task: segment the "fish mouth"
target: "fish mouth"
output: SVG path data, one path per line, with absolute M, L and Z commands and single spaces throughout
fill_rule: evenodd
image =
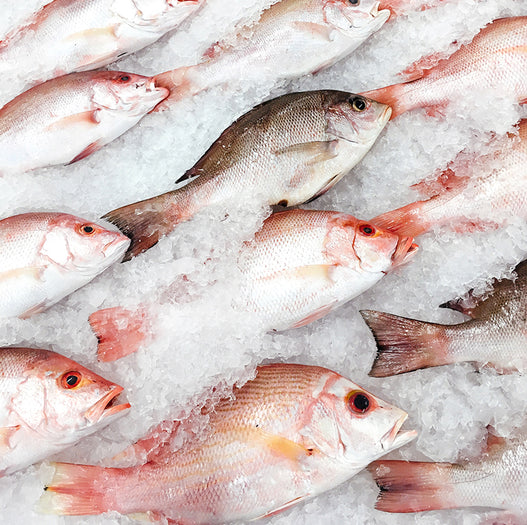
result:
M 105 257 L 110 261 L 114 261 L 120 258 L 126 251 L 131 242 L 129 238 L 122 234 L 120 237 L 111 241 L 104 246 L 103 251 Z
M 380 440 L 382 449 L 386 451 L 398 448 L 413 440 L 417 435 L 417 430 L 412 430 L 403 432 L 399 432 L 403 424 L 409 416 L 405 412 L 394 425 Z
M 390 106 L 386 106 L 384 110 L 379 119 L 382 126 L 385 126 L 390 119 L 390 118 L 392 114 L 392 109 Z
M 409 261 L 417 252 L 419 248 L 417 244 L 413 242 L 413 237 L 400 237 L 398 241 L 397 245 L 392 255 L 392 267 L 396 267 L 401 265 Z
M 381 8 L 381 2 L 380 1 L 376 2 L 375 3 L 370 11 L 370 15 L 374 18 L 376 18 L 380 16 L 386 18 L 387 21 L 390 16 L 391 12 L 389 9 L 387 9 Z
M 85 412 L 85 418 L 93 424 L 118 413 L 131 408 L 131 406 L 128 402 L 119 404 L 117 402 L 117 397 L 124 391 L 123 387 L 116 386 L 102 398 Z

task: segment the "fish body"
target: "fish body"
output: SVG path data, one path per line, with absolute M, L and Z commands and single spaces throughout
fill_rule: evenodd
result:
M 123 72 L 101 71 L 76 73 L 48 81 L 21 94 L 0 109 L 0 147 L 2 154 L 0 161 L 0 174 L 21 172 L 41 167 L 75 162 L 96 151 L 119 136 L 133 126 L 168 94 L 167 90 L 155 86 L 149 78 Z
M 350 93 L 327 90 L 288 94 L 261 104 L 229 126 L 204 155 L 178 182 L 187 178 L 194 178 L 181 188 L 110 212 L 103 217 L 118 226 L 132 241 L 126 257 L 128 259 L 148 249 L 180 223 L 191 218 L 202 209 L 210 205 L 246 201 L 254 203 L 256 197 L 261 204 L 293 206 L 314 199 L 335 184 L 359 162 L 371 147 L 389 119 L 391 108 Z
M 112 264 L 121 258 L 129 244 L 129 240 L 123 235 L 117 232 L 107 230 L 98 225 L 71 215 L 59 213 L 27 213 L 0 220 L 0 318 L 16 316 L 28 317 L 45 309 L 75 290 L 86 284 Z
M 18 29 L 8 34 L 0 44 L 0 72 L 21 72 L 28 82 L 40 82 L 73 72 L 97 69 L 153 43 L 164 34 L 174 28 L 198 7 L 200 2 L 193 0 L 53 0 L 33 15 Z
M 453 300 L 441 306 L 460 311 L 470 316 L 471 320 L 456 325 L 444 325 L 424 322 L 373 311 L 361 312 L 366 322 L 374 334 L 379 350 L 369 375 L 383 377 L 406 372 L 418 369 L 460 362 L 475 362 L 481 366 L 489 364 L 500 371 L 525 371 L 527 367 L 527 323 L 524 313 L 527 307 L 527 262 L 522 262 L 516 268 L 517 278 L 513 280 L 503 280 L 495 283 L 492 293 L 487 297 L 480 298 L 470 297 L 467 301 Z
M 505 94 L 514 98 L 520 103 L 527 101 L 527 17 L 513 17 L 495 20 L 480 31 L 471 42 L 461 47 L 447 59 L 439 60 L 434 66 L 427 57 L 409 69 L 409 82 L 394 85 L 363 93 L 368 97 L 391 106 L 393 110 L 392 118 L 405 112 L 418 108 L 428 108 L 429 113 L 436 113 L 454 100 L 466 98 L 466 93 L 473 93 L 475 89 L 484 92 L 494 92 L 501 96 Z
M 240 294 L 232 305 L 235 310 L 254 312 L 267 330 L 283 330 L 304 326 L 326 315 L 334 309 L 367 290 L 381 279 L 391 269 L 411 259 L 417 250 L 412 238 L 399 236 L 377 228 L 374 224 L 361 221 L 350 215 L 331 211 L 303 210 L 298 209 L 275 213 L 265 220 L 260 231 L 256 233 L 254 240 L 244 245 L 238 257 L 238 266 L 241 272 Z M 111 361 L 134 352 L 146 341 L 151 333 L 152 317 L 145 306 L 134 312 L 118 307 L 95 311 L 90 317 L 90 323 L 98 338 L 98 355 L 100 360 Z
M 388 20 L 389 10 L 378 11 L 379 0 L 363 0 L 354 5 L 347 0 L 336 0 L 328 3 L 317 0 L 283 0 L 274 4 L 263 12 L 258 21 L 241 29 L 237 34 L 215 45 L 206 52 L 200 64 L 170 71 L 156 76 L 156 83 L 172 90 L 171 97 L 174 101 L 218 85 L 234 86 L 239 79 L 253 78 L 257 80 L 268 76 L 271 70 L 274 81 L 293 79 L 306 74 L 314 73 L 331 65 L 352 52 Z
M 324 368 L 291 364 L 274 364 L 258 367 L 256 378 L 234 391 L 234 398 L 223 400 L 210 412 L 210 427 L 204 437 L 188 440 L 177 451 L 169 444 L 174 435 L 154 431 L 152 435 L 132 446 L 132 451 L 147 451 L 146 463 L 127 468 L 106 468 L 54 463 L 54 473 L 40 502 L 40 510 L 62 514 L 98 514 L 112 509 L 124 514 L 151 512 L 156 518 L 196 524 L 214 524 L 265 517 L 328 490 L 352 477 L 374 459 L 408 442 L 415 436 L 415 432 L 398 432 L 407 416 L 405 412 L 380 400 L 342 376 Z
M 101 377 L 68 358 L 49 350 L 21 348 L 0 348 L 0 476 L 12 473 L 62 450 L 85 436 L 93 433 L 124 414 L 129 407 L 129 403 L 117 404 L 116 399 L 123 388 Z
M 527 120 L 521 120 L 518 127 L 518 135 L 510 135 L 505 145 L 499 150 L 476 163 L 467 162 L 465 158 L 463 163 L 454 161 L 453 165 L 442 173 L 438 180 L 438 184 L 432 184 L 427 200 L 418 201 L 378 216 L 371 220 L 382 227 L 403 235 L 417 236 L 437 227 L 453 228 L 457 232 L 481 230 L 502 226 L 511 220 L 518 217 L 527 219 L 527 180 L 524 173 L 527 168 Z
M 377 461 L 368 466 L 381 490 L 376 505 L 377 509 L 389 512 L 404 513 L 430 510 L 472 507 L 491 508 L 505 510 L 514 515 L 515 519 L 504 523 L 524 523 L 527 516 L 527 444 L 523 437 L 507 441 L 493 437 L 490 444 L 481 458 L 458 464 L 397 461 Z M 503 523 L 498 520 L 493 523 Z

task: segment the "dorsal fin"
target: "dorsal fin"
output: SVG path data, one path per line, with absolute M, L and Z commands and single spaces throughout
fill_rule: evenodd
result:
M 446 308 L 458 311 L 472 318 L 476 318 L 479 305 L 483 303 L 485 299 L 478 298 L 474 296 L 474 291 L 472 288 L 467 294 L 467 298 L 456 298 L 448 301 L 439 305 L 440 308 Z

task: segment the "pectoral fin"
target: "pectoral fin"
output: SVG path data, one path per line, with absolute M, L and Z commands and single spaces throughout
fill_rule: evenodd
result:
M 251 438 L 262 442 L 275 456 L 297 462 L 316 453 L 314 448 L 308 448 L 303 445 L 279 435 L 273 434 L 259 428 L 255 428 Z
M 288 155 L 297 155 L 305 158 L 304 163 L 311 165 L 329 160 L 337 156 L 336 147 L 338 140 L 325 141 L 318 141 L 296 144 L 279 149 L 275 151 L 275 156 Z
M 76 156 L 68 163 L 68 165 L 72 164 L 87 157 L 97 151 L 101 148 L 101 146 L 97 141 L 90 144 Z
M 297 268 L 293 271 L 293 274 L 300 278 L 312 280 L 325 279 L 331 282 L 333 282 L 331 275 L 336 265 L 326 265 L 323 264 L 319 265 L 310 265 Z
M 11 448 L 10 444 L 10 440 L 16 432 L 20 429 L 20 425 L 9 427 L 0 427 L 0 451 L 9 449 Z
M 305 496 L 300 496 L 284 504 L 269 512 L 264 515 L 257 517 L 249 521 L 254 521 L 262 519 L 271 517 L 282 512 L 299 503 L 305 499 L 309 497 L 309 495 L 303 495 Z
M 297 29 L 312 36 L 328 41 L 332 41 L 331 34 L 333 33 L 334 29 L 331 27 L 311 22 L 304 22 L 298 21 L 292 23 L 293 28 Z
M 88 111 L 69 115 L 50 124 L 47 128 L 48 131 L 55 131 L 61 129 L 67 129 L 80 124 L 97 125 L 99 122 L 98 114 L 98 110 L 92 110 Z
M 20 278 L 27 278 L 31 279 L 40 280 L 42 276 L 42 269 L 37 267 L 28 267 L 24 268 L 19 268 L 11 270 L 6 272 L 0 273 L 0 282 L 14 281 Z

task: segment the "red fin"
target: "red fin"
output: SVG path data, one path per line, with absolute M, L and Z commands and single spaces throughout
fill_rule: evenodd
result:
M 486 445 L 483 453 L 489 454 L 491 455 L 497 452 L 501 452 L 507 445 L 507 440 L 500 436 L 496 435 L 494 428 L 490 425 L 486 425 L 487 433 Z
M 360 312 L 364 320 L 374 335 L 378 349 L 376 357 L 369 375 L 373 377 L 385 377 L 420 369 L 448 364 L 455 362 L 448 352 L 449 340 L 444 331 L 444 325 L 433 324 L 376 311 L 366 310 Z
M 431 198 L 446 191 L 455 191 L 457 192 L 465 188 L 470 181 L 470 177 L 464 176 L 457 176 L 455 172 L 449 167 L 440 173 L 436 180 L 430 180 L 426 179 L 418 183 L 411 186 L 411 188 L 419 192 L 421 196 Z
M 416 237 L 427 232 L 433 225 L 426 220 L 423 211 L 423 205 L 426 201 L 417 201 L 400 208 L 382 214 L 372 219 L 372 222 L 379 227 L 404 236 Z
M 379 102 L 389 105 L 392 109 L 390 120 L 413 108 L 405 106 L 404 97 L 404 84 L 396 84 L 382 88 L 361 93 L 361 95 Z
M 450 476 L 450 472 L 456 465 L 445 463 L 417 462 L 381 460 L 372 463 L 367 467 L 381 490 L 375 506 L 379 510 L 396 513 L 405 513 L 439 509 L 454 508 L 458 507 L 452 495 Z
M 72 164 L 87 157 L 88 156 L 97 151 L 102 147 L 97 143 L 99 142 L 93 142 L 88 146 L 80 153 L 69 162 L 68 165 Z
M 37 509 L 41 512 L 47 514 L 72 515 L 83 515 L 100 514 L 112 509 L 108 507 L 106 492 L 116 481 L 115 477 L 121 473 L 121 469 L 111 469 L 87 465 L 78 465 L 66 463 L 49 463 L 55 469 L 51 482 L 44 488 L 45 492 L 37 504 Z
M 427 71 L 432 69 L 443 59 L 448 58 L 448 53 L 441 52 L 437 52 L 419 59 L 399 74 L 406 83 L 426 76 Z
M 105 362 L 116 360 L 135 352 L 145 340 L 149 329 L 149 321 L 144 309 L 140 309 L 134 312 L 120 307 L 115 307 L 97 311 L 90 315 L 89 322 L 99 341 L 98 348 L 98 359 Z
M 331 304 L 320 307 L 305 318 L 298 322 L 294 324 L 291 328 L 297 328 L 305 326 L 321 318 L 330 313 L 334 306 L 335 305 Z
M 191 81 L 189 77 L 189 72 L 200 66 L 193 66 L 183 67 L 165 72 L 157 75 L 153 77 L 156 87 L 163 87 L 169 90 L 169 96 L 157 105 L 152 112 L 157 112 L 165 110 L 178 101 L 192 96 L 200 92 L 202 89 Z
M 439 305 L 440 308 L 446 308 L 463 313 L 463 314 L 473 318 L 477 317 L 478 300 L 473 294 L 473 290 L 469 290 L 467 298 L 458 298 L 451 300 Z

